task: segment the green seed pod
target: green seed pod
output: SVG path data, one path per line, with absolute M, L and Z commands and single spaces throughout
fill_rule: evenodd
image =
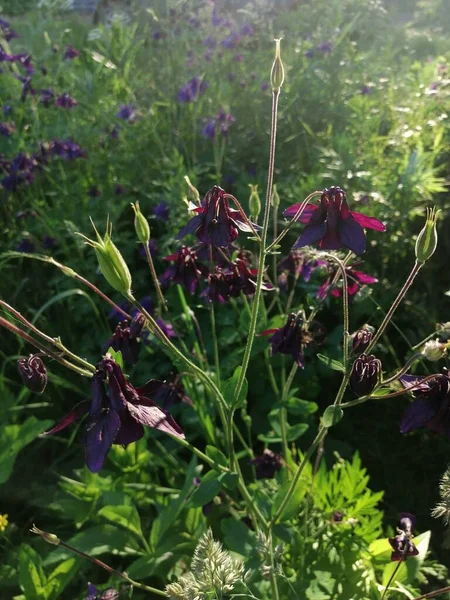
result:
M 436 224 L 438 217 L 440 211 L 436 211 L 435 206 L 431 209 L 427 209 L 427 216 L 425 225 L 419 234 L 416 242 L 415 251 L 416 257 L 418 262 L 423 263 L 427 261 L 434 253 L 436 249 L 438 240 Z
M 259 195 L 257 189 L 258 189 L 258 185 L 249 184 L 251 191 L 249 199 L 249 208 L 251 217 L 256 221 L 261 211 L 261 203 Z
M 86 240 L 86 243 L 94 248 L 97 258 L 99 266 L 105 278 L 114 289 L 126 296 L 131 293 L 132 278 L 127 265 L 118 249 L 113 243 L 111 239 L 112 226 L 108 221 L 106 227 L 106 231 L 104 239 L 102 239 L 95 227 L 94 223 L 92 223 L 97 237 L 97 241 L 91 240 L 82 234 L 78 234 Z
M 272 198 L 272 205 L 274 208 L 278 208 L 280 204 L 280 199 L 279 195 L 277 191 L 276 185 L 273 185 Z
M 280 54 L 280 45 L 281 39 L 275 39 L 276 46 L 275 57 L 271 72 L 271 84 L 273 92 L 278 92 L 283 84 L 284 80 L 284 69 Z
M 150 239 L 150 227 L 148 221 L 142 213 L 140 209 L 139 202 L 136 202 L 136 204 L 130 203 L 133 209 L 135 214 L 134 225 L 137 237 L 142 244 L 147 245 Z

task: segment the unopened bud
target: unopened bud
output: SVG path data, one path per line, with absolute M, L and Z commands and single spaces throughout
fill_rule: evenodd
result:
M 201 204 L 200 194 L 198 190 L 191 182 L 187 174 L 184 178 L 188 187 L 190 199 L 192 201 L 197 205 Z
M 99 266 L 105 278 L 112 287 L 117 291 L 126 296 L 131 295 L 131 286 L 132 282 L 130 273 L 127 265 L 118 249 L 113 243 L 111 239 L 112 225 L 107 221 L 105 237 L 102 239 L 92 222 L 97 237 L 97 241 L 91 240 L 82 234 L 78 234 L 86 240 L 86 243 L 94 248 L 97 258 Z
M 51 544 L 55 545 L 59 545 L 60 543 L 60 539 L 54 534 L 48 533 L 41 530 L 34 525 L 33 525 L 30 531 L 38 535 L 45 541 Z
M 139 337 L 145 324 L 146 320 L 145 316 L 142 313 L 138 312 L 132 320 L 130 326 L 130 338 L 133 339 Z
M 425 225 L 419 234 L 416 242 L 415 251 L 416 257 L 418 262 L 423 263 L 429 259 L 434 253 L 436 249 L 438 240 L 436 224 L 440 211 L 436 211 L 435 206 L 431 209 L 427 209 L 427 216 Z
M 150 237 L 150 227 L 148 221 L 142 213 L 140 209 L 139 202 L 136 202 L 136 204 L 130 203 L 133 209 L 135 214 L 134 225 L 137 237 L 142 244 L 148 244 Z
M 356 332 L 353 337 L 352 344 L 353 353 L 357 355 L 365 352 L 371 341 L 373 336 L 373 332 L 368 329 L 367 327 L 363 327 L 363 328 Z
M 370 394 L 378 384 L 381 378 L 382 366 L 381 361 L 372 355 L 361 354 L 354 362 L 350 376 L 349 384 L 353 392 L 359 397 L 366 396 Z
M 27 358 L 19 359 L 17 364 L 24 385 L 33 392 L 40 394 L 44 392 L 48 380 L 46 368 L 41 358 L 38 356 L 31 355 Z
M 275 57 L 272 68 L 271 73 L 271 86 L 273 92 L 278 92 L 283 84 L 284 80 L 284 69 L 280 54 L 280 45 L 281 39 L 275 39 L 276 46 Z
M 278 194 L 276 185 L 273 185 L 272 200 L 272 205 L 274 208 L 278 208 L 280 204 L 280 199 L 279 194 Z
M 442 343 L 437 340 L 430 340 L 424 344 L 422 351 L 423 356 L 431 361 L 438 361 L 446 355 L 447 345 Z
M 257 189 L 258 189 L 258 185 L 249 184 L 251 191 L 249 199 L 249 208 L 251 217 L 256 221 L 261 211 L 261 203 L 259 195 Z

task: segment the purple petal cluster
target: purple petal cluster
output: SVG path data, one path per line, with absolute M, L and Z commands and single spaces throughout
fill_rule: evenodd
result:
M 58 156 L 66 160 L 73 160 L 79 158 L 86 158 L 87 154 L 78 144 L 69 138 L 65 140 L 55 140 L 50 143 L 49 152 L 54 156 Z
M 265 331 L 260 335 L 272 335 L 268 342 L 271 344 L 271 356 L 278 353 L 292 356 L 300 368 L 304 368 L 304 360 L 303 349 L 311 340 L 309 333 L 303 329 L 303 319 L 301 314 L 290 313 L 284 326 L 277 329 L 270 329 Z
M 80 51 L 70 45 L 68 45 L 65 50 L 65 52 L 63 58 L 65 60 L 72 60 L 76 58 L 80 55 Z
M 178 95 L 178 101 L 182 103 L 188 103 L 196 101 L 206 90 L 209 84 L 201 78 L 197 76 L 193 78 L 179 90 Z
M 134 122 L 137 116 L 136 107 L 132 104 L 127 104 L 125 105 L 121 105 L 119 110 L 116 115 L 116 117 L 121 119 L 130 123 Z
M 10 26 L 9 22 L 3 19 L 0 19 L 0 28 L 3 36 L 6 40 L 8 42 L 12 40 L 13 39 L 18 37 L 18 35 L 15 31 L 10 28 Z
M 85 600 L 115 600 L 119 598 L 119 592 L 112 587 L 107 589 L 102 592 L 93 584 L 89 582 L 87 593 Z
M 255 466 L 256 476 L 257 480 L 274 478 L 276 474 L 282 467 L 282 459 L 280 455 L 275 453 L 269 449 L 265 449 L 262 455 L 257 456 L 249 462 Z
M 378 279 L 371 275 L 355 269 L 354 266 L 346 266 L 345 271 L 346 271 L 348 286 L 348 296 L 353 296 L 358 292 L 362 285 L 370 285 L 378 282 Z M 342 294 L 342 289 L 332 284 L 335 276 L 338 272 L 338 269 L 335 264 L 332 265 L 328 263 L 328 271 L 329 275 L 327 279 L 320 287 L 317 292 L 317 298 L 324 299 L 329 293 L 335 297 L 340 297 Z
M 71 109 L 72 108 L 78 104 L 78 102 L 67 93 L 63 93 L 63 94 L 57 97 L 55 101 L 56 106 L 63 108 Z
M 98 364 L 92 380 L 92 398 L 81 402 L 77 405 L 54 427 L 44 435 L 57 433 L 76 421 L 87 415 L 85 436 L 86 463 L 91 472 L 95 473 L 101 470 L 109 450 L 114 443 L 125 446 L 140 439 L 144 434 L 144 425 L 184 439 L 184 434 L 173 418 L 163 410 L 150 398 L 146 396 L 145 386 L 136 389 L 125 377 L 119 365 L 110 358 L 105 358 Z
M 38 165 L 38 161 L 35 158 L 24 153 L 18 153 L 12 160 L 0 159 L 0 170 L 7 175 L 0 180 L 1 185 L 9 192 L 15 192 L 20 185 L 29 185 L 34 179 L 34 172 Z
M 413 533 L 416 521 L 415 516 L 409 513 L 400 513 L 400 520 L 397 529 L 397 534 L 394 538 L 389 538 L 389 542 L 393 550 L 391 554 L 391 561 L 397 562 L 406 560 L 407 557 L 416 556 L 420 553 L 412 541 Z
M 217 133 L 219 133 L 223 136 L 226 137 L 228 134 L 230 126 L 236 121 L 235 117 L 231 113 L 227 113 L 222 107 L 220 109 L 216 116 L 209 119 L 205 125 L 202 131 L 203 137 L 210 139 L 215 139 Z
M 198 257 L 195 251 L 183 245 L 177 252 L 164 258 L 165 261 L 170 261 L 174 263 L 163 274 L 160 278 L 161 285 L 167 286 L 172 281 L 185 287 L 191 294 L 194 293 L 199 281 L 208 274 L 208 268 L 198 261 Z
M 141 313 L 137 313 L 130 325 L 128 322 L 121 322 L 117 325 L 114 333 L 110 339 L 103 345 L 103 352 L 106 353 L 110 347 L 115 351 L 121 353 L 125 364 L 132 365 L 137 362 L 140 350 L 141 344 L 139 339 L 144 325 L 145 319 Z
M 209 275 L 207 288 L 200 295 L 210 302 L 218 302 L 223 303 L 233 297 L 239 297 L 242 293 L 245 295 L 254 295 L 258 270 L 251 268 L 247 261 L 242 258 L 238 258 L 225 267 L 216 266 L 214 272 Z M 274 289 L 271 285 L 263 282 L 262 289 L 268 291 Z
M 165 221 L 169 220 L 170 211 L 169 207 L 165 201 L 162 201 L 153 207 L 152 211 L 155 217 L 160 220 Z

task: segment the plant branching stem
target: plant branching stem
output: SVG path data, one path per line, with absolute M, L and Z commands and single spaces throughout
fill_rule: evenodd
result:
M 167 311 L 168 310 L 164 296 L 162 292 L 156 272 L 151 254 L 149 247 L 147 242 L 147 244 L 143 244 L 147 260 L 157 295 L 159 308 Z

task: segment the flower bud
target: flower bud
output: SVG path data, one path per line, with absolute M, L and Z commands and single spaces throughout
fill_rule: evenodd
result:
M 278 92 L 283 84 L 284 80 L 284 69 L 280 54 L 280 45 L 281 39 L 275 39 L 276 47 L 275 57 L 272 68 L 271 73 L 271 84 L 273 92 Z
M 145 316 L 142 313 L 138 312 L 134 317 L 131 322 L 130 327 L 130 338 L 134 339 L 139 337 L 145 324 L 146 320 Z
M 18 368 L 24 385 L 33 392 L 40 394 L 44 392 L 48 380 L 46 368 L 41 358 L 38 356 L 29 355 L 31 357 L 18 360 Z
M 133 209 L 135 214 L 134 225 L 137 237 L 142 244 L 148 244 L 150 237 L 150 229 L 148 221 L 142 213 L 140 209 L 139 202 L 136 202 L 136 204 L 130 203 Z
M 427 209 L 427 216 L 425 225 L 419 234 L 416 242 L 415 251 L 416 257 L 418 262 L 423 263 L 429 259 L 434 253 L 436 249 L 438 240 L 436 224 L 438 216 L 440 211 L 436 211 L 435 206 L 431 209 Z
M 86 240 L 86 243 L 94 248 L 97 258 L 99 266 L 105 278 L 112 287 L 117 291 L 126 296 L 131 294 L 131 275 L 127 265 L 118 249 L 113 243 L 111 239 L 112 225 L 107 221 L 105 236 L 103 240 L 93 224 L 94 229 L 97 237 L 97 241 L 91 240 L 82 234 L 78 234 Z
M 365 351 L 369 345 L 372 339 L 373 335 L 372 331 L 365 327 L 356 332 L 353 337 L 352 344 L 353 351 L 355 355 L 359 355 Z
M 201 201 L 200 194 L 198 190 L 192 183 L 187 175 L 185 176 L 184 177 L 185 181 L 188 187 L 190 199 L 192 201 L 197 205 L 201 205 Z
M 272 205 L 274 208 L 278 208 L 280 204 L 280 199 L 279 194 L 278 194 L 276 185 L 273 185 L 272 198 Z
M 249 199 L 249 207 L 251 218 L 256 221 L 260 213 L 261 209 L 261 203 L 259 195 L 257 189 L 259 185 L 248 184 L 251 189 L 251 193 Z
M 34 525 L 33 525 L 30 531 L 38 535 L 45 541 L 51 544 L 55 545 L 59 545 L 60 543 L 60 539 L 54 534 L 48 533 L 41 530 Z
M 350 376 L 349 384 L 353 392 L 359 397 L 369 395 L 374 389 L 380 381 L 382 366 L 381 361 L 372 355 L 361 354 L 354 362 Z
M 447 345 L 440 342 L 436 339 L 435 341 L 431 340 L 425 343 L 422 349 L 422 353 L 424 357 L 431 361 L 437 361 L 444 357 L 446 354 Z

